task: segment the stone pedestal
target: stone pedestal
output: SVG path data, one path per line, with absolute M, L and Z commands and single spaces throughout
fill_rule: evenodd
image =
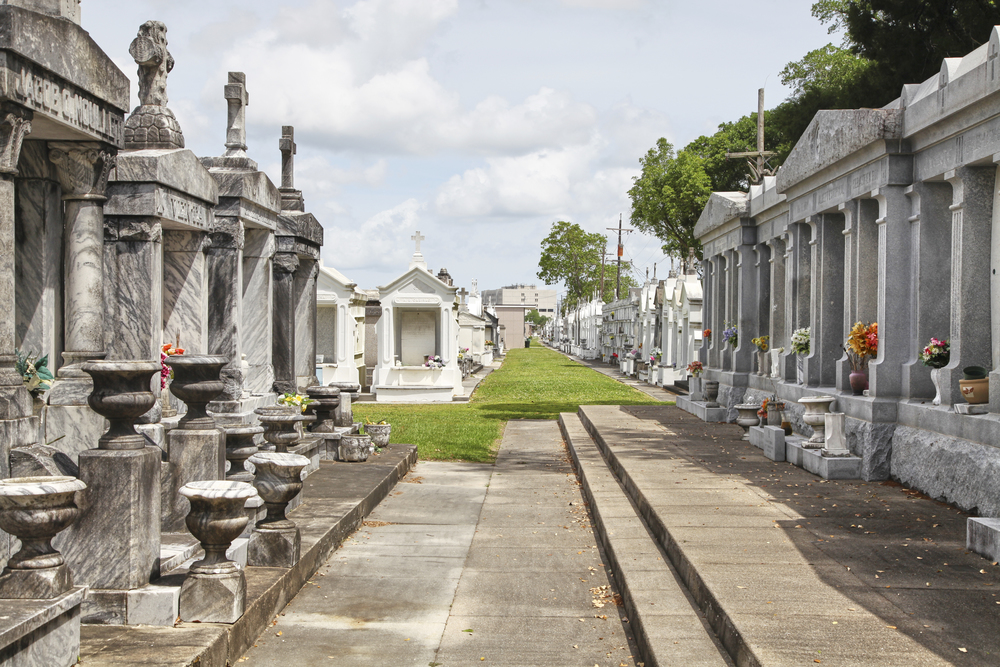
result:
M 292 567 L 298 561 L 300 553 L 300 536 L 298 528 L 284 515 L 289 501 L 302 489 L 301 472 L 309 463 L 309 459 L 295 454 L 268 453 L 263 452 L 250 457 L 249 461 L 256 469 L 254 485 L 267 507 L 267 516 L 257 524 L 251 536 L 248 548 L 248 565 L 268 567 Z
M 78 663 L 80 648 L 81 605 L 87 591 L 85 587 L 76 587 L 55 599 L 43 600 L 0 600 L 0 667 L 70 667 Z
M 191 482 L 205 480 L 222 480 L 225 475 L 225 455 L 226 435 L 218 429 L 200 430 L 177 428 L 171 430 L 167 435 L 167 466 L 169 482 L 165 486 L 162 502 L 162 518 L 161 531 L 166 532 L 181 532 L 185 530 L 184 520 L 190 508 L 187 498 L 178 494 L 178 489 Z
M 56 547 L 62 551 L 78 583 L 100 589 L 134 589 L 149 583 L 150 579 L 159 575 L 160 513 L 160 448 L 149 446 L 141 449 L 119 450 L 90 450 L 80 454 L 80 478 L 88 487 L 80 502 L 81 515 L 78 521 L 55 540 Z
M 847 446 L 845 432 L 846 418 L 846 414 L 842 413 L 827 413 L 824 415 L 825 425 L 825 446 L 823 450 L 823 456 L 830 457 L 844 457 L 851 456 L 851 453 Z

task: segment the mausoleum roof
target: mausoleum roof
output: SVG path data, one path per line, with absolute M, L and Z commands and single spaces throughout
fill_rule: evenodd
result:
M 721 226 L 730 220 L 745 215 L 748 209 L 748 194 L 743 192 L 712 192 L 695 226 L 694 233 L 696 238 L 701 238 L 713 230 Z

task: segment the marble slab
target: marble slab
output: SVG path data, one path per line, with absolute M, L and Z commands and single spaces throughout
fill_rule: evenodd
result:
M 421 366 L 424 362 L 424 357 L 435 354 L 436 348 L 436 319 L 434 313 L 424 312 L 411 312 L 403 311 L 400 316 L 400 360 L 404 366 Z

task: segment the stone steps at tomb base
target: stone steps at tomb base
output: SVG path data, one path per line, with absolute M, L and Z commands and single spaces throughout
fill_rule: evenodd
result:
M 416 448 L 411 445 L 391 444 L 382 454 L 372 457 L 365 463 L 322 462 L 317 470 L 304 481 L 304 502 L 288 517 L 296 522 L 301 532 L 302 556 L 294 568 L 246 567 L 247 601 L 245 614 L 235 624 L 180 623 L 173 627 L 105 625 L 84 625 L 81 632 L 81 663 L 87 667 L 120 667 L 139 664 L 149 667 L 224 667 L 235 663 L 347 536 L 352 533 L 416 462 Z M 184 571 L 180 568 L 166 578 L 179 577 Z
M 669 569 L 642 554 L 662 552 L 731 659 L 738 665 L 798 665 L 815 663 L 859 666 L 1000 665 L 1000 638 L 994 630 L 1000 618 L 1000 569 L 965 548 L 966 514 L 889 482 L 826 481 L 788 463 L 770 461 L 741 437 L 740 428 L 730 424 L 706 424 L 672 406 L 583 406 L 577 414 L 563 414 L 559 419 L 593 509 L 595 526 L 619 577 L 640 644 L 671 632 L 669 617 L 651 612 L 662 604 L 655 596 L 642 605 L 650 577 L 666 578 Z M 623 502 L 589 490 L 595 485 L 607 490 L 599 463 L 603 462 L 643 521 L 642 531 L 628 523 Z M 652 574 L 628 572 L 644 559 Z

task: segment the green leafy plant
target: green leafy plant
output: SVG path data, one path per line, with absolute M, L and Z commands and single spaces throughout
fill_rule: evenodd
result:
M 16 361 L 15 366 L 16 370 L 21 376 L 28 391 L 36 395 L 48 390 L 54 377 L 48 366 L 48 354 L 40 358 L 33 354 L 26 354 L 16 348 Z

